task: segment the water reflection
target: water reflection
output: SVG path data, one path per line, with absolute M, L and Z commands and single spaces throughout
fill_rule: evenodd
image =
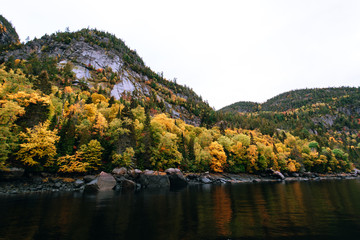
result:
M 187 188 L 175 191 L 144 191 L 137 193 L 122 194 L 111 192 L 106 192 L 95 194 L 68 193 L 64 194 L 35 194 L 19 196 L 0 196 L 0 239 L 241 239 L 334 239 L 358 236 L 360 227 L 360 182 L 356 180 L 345 181 L 305 182 L 254 184 L 191 186 Z
M 215 219 L 215 223 L 217 231 L 218 234 L 222 236 L 229 236 L 231 235 L 230 224 L 232 217 L 232 206 L 230 196 L 225 186 L 219 186 L 219 187 L 213 189 L 213 199 L 214 203 L 213 204 L 214 208 L 213 210 Z

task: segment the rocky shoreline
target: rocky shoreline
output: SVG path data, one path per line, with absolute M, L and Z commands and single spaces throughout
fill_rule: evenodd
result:
M 98 175 L 90 175 L 71 177 L 64 177 L 46 173 L 42 173 L 38 175 L 24 175 L 24 170 L 14 168 L 4 172 L 0 172 L 0 195 L 7 195 L 25 193 L 54 192 L 65 192 L 74 191 L 85 192 L 114 191 L 122 192 L 139 191 L 142 189 L 159 189 L 182 188 L 192 184 L 227 184 L 250 183 L 273 182 L 313 181 L 330 180 L 355 179 L 360 179 L 360 171 L 356 169 L 354 173 L 322 174 L 308 172 L 300 173 L 283 174 L 277 171 L 269 170 L 260 174 L 242 174 L 220 173 L 183 173 L 178 169 L 170 168 L 163 172 L 147 170 L 141 171 L 137 169 L 129 170 L 122 168 L 117 168 L 113 170 L 111 174 L 102 172 Z

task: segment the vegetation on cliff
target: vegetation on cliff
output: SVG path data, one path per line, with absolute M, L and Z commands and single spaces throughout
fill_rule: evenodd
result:
M 1 15 L 0 16 L 0 51 L 2 51 L 8 49 L 16 48 L 20 43 L 19 37 L 15 29 L 9 21 Z

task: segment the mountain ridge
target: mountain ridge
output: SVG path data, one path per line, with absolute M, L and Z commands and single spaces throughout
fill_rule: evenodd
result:
M 168 112 L 171 116 L 185 120 L 188 123 L 198 126 L 202 124 L 202 116 L 207 112 L 212 110 L 208 103 L 203 101 L 193 90 L 185 86 L 180 85 L 175 82 L 167 80 L 160 74 L 154 73 L 150 68 L 145 65 L 143 61 L 134 50 L 129 49 L 122 40 L 109 33 L 96 30 L 97 29 L 84 29 L 74 32 L 60 32 L 49 35 L 45 35 L 39 39 L 35 39 L 16 49 L 7 51 L 2 54 L 2 61 L 21 59 L 29 59 L 32 55 L 36 55 L 40 58 L 50 57 L 55 58 L 59 65 L 65 66 L 69 62 L 72 66 L 72 70 L 75 74 L 74 82 L 79 81 L 87 82 L 89 86 L 99 85 L 104 89 L 111 88 L 107 93 L 119 100 L 125 94 L 135 95 L 139 98 L 147 97 L 151 97 L 152 93 L 156 93 L 155 97 L 160 104 L 165 106 L 165 112 Z M 110 84 L 105 82 L 93 82 L 91 79 L 91 72 L 105 70 L 117 75 Z

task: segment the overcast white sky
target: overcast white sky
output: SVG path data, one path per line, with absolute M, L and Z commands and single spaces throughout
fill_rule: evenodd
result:
M 73 31 L 88 27 L 107 31 L 124 40 L 129 47 L 136 50 L 146 64 L 156 72 L 164 72 L 164 76 L 170 79 L 177 78 L 178 83 L 189 86 L 217 109 L 238 101 L 252 101 L 263 102 L 272 97 L 286 91 L 304 88 L 346 86 L 360 86 L 360 0 L 224 0 L 220 1 L 204 0 L 113 0 L 86 0 L 64 0 L 60 1 L 42 0 L 0 0 L 0 14 L 13 23 L 22 41 L 28 36 L 32 39 L 43 35 L 65 30 L 67 26 Z

